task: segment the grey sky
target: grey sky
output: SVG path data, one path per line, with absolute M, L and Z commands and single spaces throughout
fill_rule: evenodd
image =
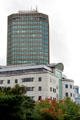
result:
M 75 84 L 80 84 L 80 73 L 79 69 L 80 65 L 80 52 L 79 54 L 80 48 L 80 0 L 37 0 L 38 10 L 40 12 L 41 12 L 45 13 L 49 15 L 50 27 L 50 59 L 51 63 L 56 62 L 61 62 L 63 63 L 65 68 L 64 71 L 64 72 L 67 76 L 75 81 Z M 0 0 L 0 65 L 4 65 L 6 64 L 6 60 L 7 38 L 7 16 L 12 13 L 14 13 L 20 10 L 30 10 L 31 8 L 35 9 L 36 5 L 36 0 Z

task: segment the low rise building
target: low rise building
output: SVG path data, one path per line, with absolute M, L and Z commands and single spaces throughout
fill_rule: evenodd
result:
M 68 96 L 71 97 L 72 100 L 74 100 L 74 81 L 72 80 L 68 80 L 70 79 L 63 78 L 62 72 L 64 68 L 63 64 L 61 63 L 57 64 L 50 64 L 46 65 L 40 64 L 42 65 L 35 64 L 26 65 L 28 64 L 17 65 L 14 65 L 2 67 L 0 67 L 0 87 L 14 87 L 16 84 L 23 85 L 26 87 L 26 95 L 35 100 L 36 101 L 42 99 L 40 98 L 44 99 L 47 98 L 61 100 L 59 99 L 63 99 Z
M 75 102 L 80 105 L 80 97 L 79 90 L 79 86 L 74 86 L 75 98 Z
M 62 84 L 59 82 L 59 78 L 56 74 L 56 72 L 60 71 L 57 66 L 53 64 L 51 65 L 39 65 L 31 64 L 33 65 L 28 65 L 24 64 L 26 65 L 18 65 L 2 67 L 0 70 L 0 87 L 13 87 L 17 84 L 22 85 L 24 85 L 26 88 L 27 93 L 25 94 L 36 101 L 42 98 L 43 99 L 47 98 L 54 99 L 54 98 L 58 99 L 62 96 L 60 92 L 61 90 L 59 89 L 59 86 L 62 86 L 58 84 Z
M 63 77 L 62 80 L 62 99 L 65 99 L 66 97 L 70 97 L 74 102 L 75 100 L 74 87 L 74 81 L 70 79 L 67 79 L 67 77 Z

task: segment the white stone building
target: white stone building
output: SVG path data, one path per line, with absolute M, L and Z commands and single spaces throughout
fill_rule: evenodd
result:
M 57 101 L 59 99 L 63 99 L 67 96 L 72 97 L 70 98 L 74 100 L 74 98 L 73 94 L 74 94 L 73 90 L 74 82 L 71 80 L 66 79 L 62 79 L 62 74 L 63 68 L 64 70 L 63 64 L 59 63 L 59 64 L 40 65 L 33 64 L 29 65 L 26 64 L 22 65 L 10 66 L 0 67 L 0 87 L 5 87 L 3 86 L 10 87 L 14 87 L 16 84 L 23 85 L 26 87 L 26 92 L 27 90 L 26 95 L 28 96 L 36 101 L 40 99 L 40 98 L 44 99 L 46 98 L 55 99 L 56 97 Z M 68 88 L 67 88 L 64 86 L 68 86 Z
M 10 66 L 2 67 L 0 70 L 0 87 L 5 87 L 3 86 L 10 87 L 14 87 L 16 84 L 23 85 L 26 87 L 26 91 L 27 91 L 26 95 L 30 97 L 36 101 L 40 99 L 41 98 L 43 99 L 48 98 L 55 99 L 53 98 L 59 99 L 59 79 L 56 75 L 53 69 L 55 69 L 55 65 L 50 66 L 42 65 L 18 65 L 16 66 Z
M 74 102 L 75 100 L 74 87 L 74 81 L 70 79 L 64 78 L 63 76 L 62 81 L 62 99 L 65 99 L 66 97 L 70 97 Z

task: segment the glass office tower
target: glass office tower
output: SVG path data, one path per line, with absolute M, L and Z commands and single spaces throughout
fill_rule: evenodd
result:
M 31 11 L 33 12 L 21 12 L 8 16 L 8 35 L 7 52 L 7 65 L 11 65 L 24 64 L 29 64 L 33 63 L 40 64 L 48 64 L 49 62 L 49 23 L 48 16 L 45 14 L 40 13 L 36 11 Z

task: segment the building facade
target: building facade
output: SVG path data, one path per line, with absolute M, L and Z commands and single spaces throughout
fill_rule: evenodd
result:
M 0 70 L 0 87 L 14 87 L 16 84 L 23 85 L 26 87 L 26 91 L 27 93 L 25 94 L 36 101 L 41 99 L 40 98 L 44 99 L 46 98 L 55 99 L 59 100 L 61 95 L 60 96 L 59 88 L 60 84 L 58 76 L 55 74 L 57 70 L 55 65 L 48 66 L 46 65 L 28 65 L 24 64 L 26 65 L 18 65 L 2 67 Z
M 75 97 L 75 101 L 79 106 L 80 104 L 80 97 L 79 90 L 79 86 L 74 86 Z
M 62 99 L 66 99 L 64 98 L 69 97 L 74 101 L 75 101 L 75 97 L 74 88 L 74 81 L 70 79 L 64 78 L 62 78 Z
M 26 88 L 26 95 L 35 100 L 36 101 L 41 99 L 39 98 L 45 99 L 47 98 L 61 100 L 67 98 L 65 97 L 70 97 L 73 101 L 75 97 L 74 94 L 74 81 L 72 80 L 67 79 L 63 79 L 62 70 L 63 72 L 63 65 L 59 63 L 60 64 L 56 64 L 40 65 L 42 64 L 38 65 L 34 64 L 26 65 L 28 64 L 15 65 L 3 67 L 0 67 L 0 87 L 13 87 L 17 84 L 21 85 L 19 86 L 24 85 Z
M 25 12 L 24 11 L 8 16 L 8 35 L 7 52 L 7 65 L 25 64 L 30 64 L 34 63 L 41 64 L 48 64 L 49 62 L 49 22 L 48 15 L 40 13 L 36 11 Z
M 75 97 L 78 97 L 79 95 L 79 86 L 74 86 Z

